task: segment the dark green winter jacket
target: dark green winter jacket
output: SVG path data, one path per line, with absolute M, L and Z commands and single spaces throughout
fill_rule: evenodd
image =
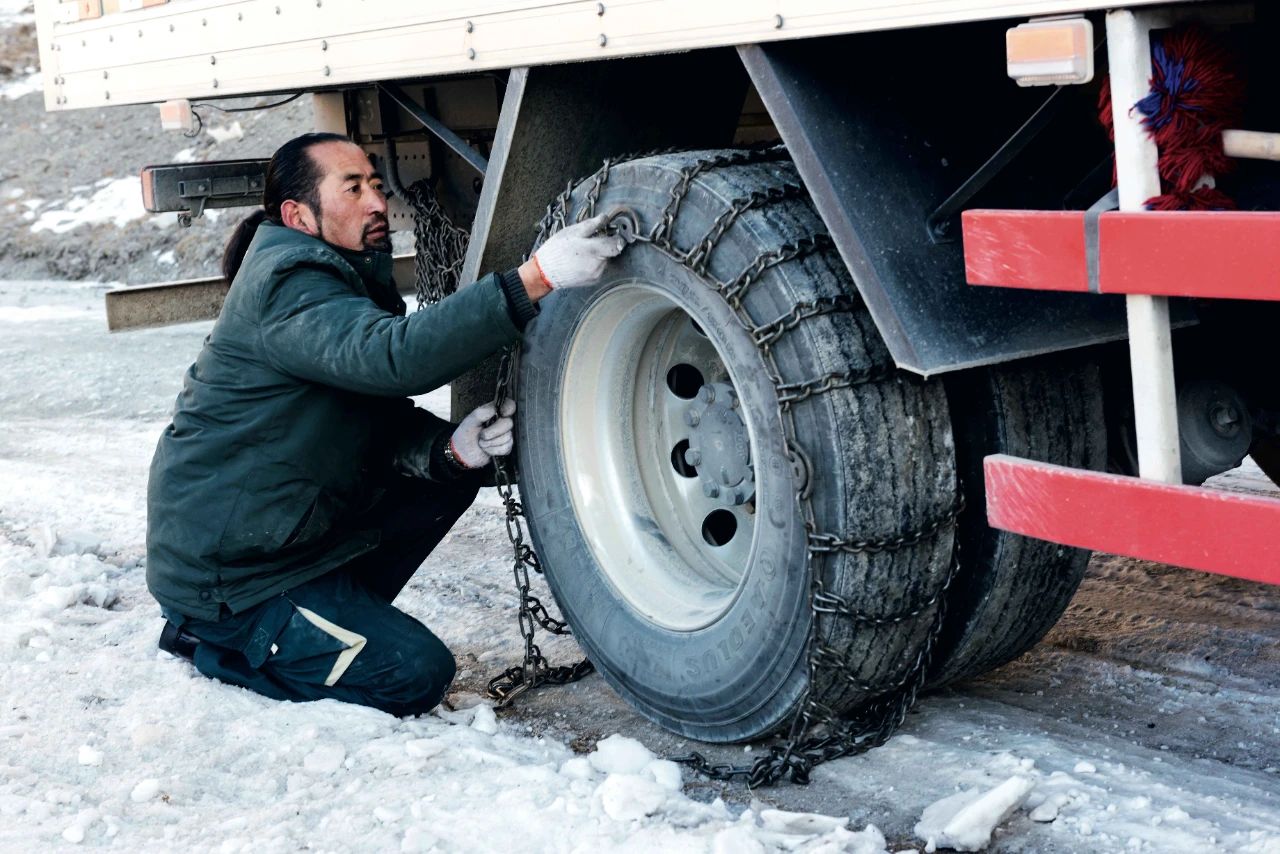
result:
M 263 222 L 252 241 L 211 334 L 185 378 L 172 421 L 161 437 L 151 466 L 148 493 L 147 584 L 164 608 L 191 617 L 216 621 L 225 611 L 238 612 L 336 567 L 377 546 L 378 532 L 350 528 L 345 522 L 370 507 L 377 497 L 373 474 L 398 466 L 402 472 L 443 479 L 451 473 L 423 462 L 454 426 L 413 405 L 406 397 L 437 389 L 513 340 L 534 312 L 515 272 L 491 275 L 408 317 L 392 282 L 390 254 L 348 252 L 286 227 Z

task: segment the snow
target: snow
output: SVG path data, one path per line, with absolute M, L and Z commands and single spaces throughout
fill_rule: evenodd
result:
M 0 27 L 7 27 L 25 23 L 33 23 L 35 19 L 33 0 L 0 0 Z
M 206 128 L 208 134 L 217 143 L 222 143 L 233 140 L 241 139 L 245 136 L 240 121 L 235 121 L 227 126 L 219 126 L 211 125 Z
M 91 197 L 76 196 L 62 206 L 43 210 L 30 228 L 34 232 L 49 230 L 60 235 L 82 224 L 111 223 L 118 227 L 132 221 L 149 215 L 142 203 L 141 181 L 136 175 L 102 182 Z
M 157 435 L 166 423 L 183 374 L 211 326 L 207 322 L 109 336 L 104 327 L 100 285 L 0 281 L 0 362 L 7 372 L 0 396 L 0 690 L 0 851 L 45 851 L 80 845 L 119 849 L 281 852 L 302 848 L 431 851 L 881 852 L 943 844 L 1011 851 L 1280 851 L 1280 799 L 1275 796 L 1277 692 L 1213 659 L 1213 678 L 1145 673 L 1136 665 L 1089 658 L 1039 658 L 1016 685 L 1017 703 L 996 696 L 1005 682 L 989 681 L 927 697 L 902 731 L 880 749 L 818 767 L 812 787 L 748 792 L 743 784 L 715 787 L 663 757 L 689 749 L 629 716 L 597 677 L 499 713 L 475 691 L 482 679 L 519 660 L 502 521 L 495 492 L 488 489 L 405 591 L 402 606 L 429 624 L 458 653 L 460 673 L 475 672 L 451 697 L 452 707 L 409 721 L 339 702 L 280 703 L 200 677 L 188 663 L 156 650 L 160 620 L 143 582 L 146 472 Z M 1138 742 L 1145 725 L 1190 713 L 1188 729 L 1203 734 L 1233 708 L 1266 725 L 1257 732 L 1231 722 L 1229 740 L 1182 745 L 1170 730 L 1168 752 Z M 1055 678 L 1077 704 L 1099 685 L 1139 707 L 1126 730 L 1074 718 L 1051 701 Z M 1240 741 L 1257 765 L 1212 760 Z M 543 649 L 557 662 L 577 653 L 570 640 L 553 640 Z M 446 389 L 418 400 L 438 412 L 448 404 Z M 1230 639 L 1217 632 L 1202 639 L 1218 655 Z M 739 746 L 718 755 L 750 761 Z M 1265 655 L 1253 635 L 1246 655 Z
M 946 797 L 927 807 L 915 828 L 916 835 L 926 840 L 926 851 L 935 851 L 939 848 L 949 848 L 961 851 L 978 851 L 986 848 L 996 827 L 1007 818 L 1024 802 L 1035 787 L 1035 782 L 1027 777 L 1016 774 L 988 791 L 969 790 Z
M 13 80 L 0 86 L 0 98 L 8 100 L 14 100 L 43 89 L 42 75 L 33 69 L 29 69 L 27 76 Z

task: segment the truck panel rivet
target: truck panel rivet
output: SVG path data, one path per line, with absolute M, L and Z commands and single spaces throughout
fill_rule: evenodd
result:
M 323 75 L 327 77 L 331 75 L 331 71 L 330 67 L 326 65 L 323 69 Z
M 275 14 L 280 15 L 281 13 L 281 7 L 276 5 L 275 10 Z
M 203 26 L 207 26 L 207 19 L 203 18 L 201 20 L 201 25 Z
M 597 15 L 602 16 L 605 14 L 606 8 L 603 3 L 597 3 Z
M 141 38 L 143 37 L 143 30 L 139 29 L 137 32 L 138 37 Z
M 210 59 L 210 64 L 212 65 L 216 65 L 216 56 L 211 56 Z
M 607 44 L 607 36 L 604 34 L 600 34 L 599 39 L 599 46 L 604 48 Z
M 114 36 L 111 34 L 109 34 L 108 39 L 109 42 L 114 42 Z
M 237 21 L 243 21 L 243 13 L 238 11 L 237 16 Z
M 327 40 L 322 40 L 321 47 L 322 51 L 327 51 L 329 47 Z
M 474 25 L 472 21 L 468 20 L 465 25 L 465 31 L 468 33 L 472 33 L 474 30 Z
M 782 15 L 778 14 L 779 15 L 775 15 L 774 26 L 775 29 L 782 29 L 784 25 L 784 20 Z
M 169 31 L 174 33 L 175 29 L 175 25 L 171 23 L 170 25 L 169 23 Z
M 212 88 L 216 89 L 217 88 L 219 87 L 219 82 L 217 79 L 213 79 L 212 82 Z
M 468 58 L 473 61 L 476 57 L 476 52 L 474 48 L 468 48 Z
M 103 79 L 108 79 L 109 77 L 109 72 L 105 70 L 103 72 Z
M 110 100 L 110 95 L 109 91 L 108 91 L 104 93 L 104 99 L 106 100 Z

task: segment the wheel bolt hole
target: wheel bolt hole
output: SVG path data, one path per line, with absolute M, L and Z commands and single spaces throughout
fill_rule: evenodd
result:
M 711 546 L 722 546 L 726 544 L 735 536 L 738 525 L 737 520 L 733 513 L 727 510 L 720 509 L 712 512 L 704 520 L 702 527 L 702 534 L 705 541 Z
M 682 399 L 693 399 L 704 383 L 703 375 L 698 369 L 686 363 L 676 365 L 669 370 L 666 380 L 671 392 Z
M 672 449 L 671 456 L 671 462 L 676 472 L 681 476 L 687 478 L 693 478 L 697 476 L 697 471 L 693 466 L 689 465 L 685 458 L 685 454 L 690 446 L 689 440 L 682 440 Z

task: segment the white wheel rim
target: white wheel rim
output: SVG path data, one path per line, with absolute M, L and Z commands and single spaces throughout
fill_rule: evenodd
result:
M 687 632 L 707 627 L 726 613 L 739 593 L 754 543 L 756 501 L 741 500 L 755 491 L 749 468 L 756 458 L 753 427 L 735 404 L 731 411 L 725 401 L 734 382 L 712 339 L 695 325 L 688 311 L 669 294 L 640 280 L 616 284 L 587 307 L 570 343 L 559 394 L 560 444 L 564 451 L 565 475 L 576 516 L 596 561 L 612 586 L 637 613 L 664 628 Z M 673 454 L 681 442 L 694 442 L 718 455 L 714 473 L 709 465 L 679 467 Z M 689 409 L 708 414 L 712 405 L 719 434 L 688 426 Z M 697 379 L 720 390 L 719 403 L 708 404 L 691 393 Z M 744 480 L 715 497 L 708 495 L 708 482 L 735 482 L 745 474 Z M 724 449 L 723 436 L 727 436 L 739 450 Z

